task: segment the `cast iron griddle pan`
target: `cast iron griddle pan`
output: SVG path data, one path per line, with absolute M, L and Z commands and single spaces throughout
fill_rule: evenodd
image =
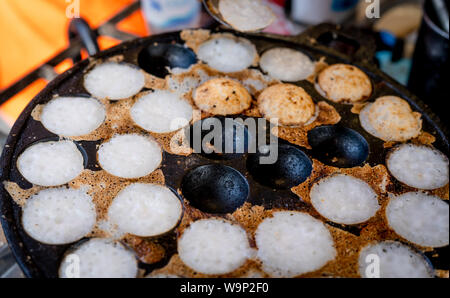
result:
M 333 25 L 323 24 L 312 28 L 298 36 L 289 37 L 265 34 L 245 34 L 218 29 L 216 31 L 229 32 L 248 39 L 254 44 L 260 54 L 269 49 L 278 46 L 288 47 L 300 50 L 316 60 L 326 56 L 326 63 L 347 63 L 356 65 L 368 74 L 373 81 L 374 91 L 369 101 L 384 95 L 397 95 L 407 100 L 414 110 L 423 114 L 423 130 L 432 134 L 436 137 L 435 147 L 448 156 L 449 148 L 446 128 L 427 106 L 405 88 L 383 73 L 377 68 L 373 60 L 375 49 L 375 43 L 361 32 L 353 29 L 342 29 Z M 63 95 L 87 94 L 82 86 L 83 72 L 90 62 L 85 59 L 49 83 L 47 87 L 34 98 L 22 113 L 12 129 L 9 136 L 1 158 L 1 181 L 13 181 L 23 188 L 29 188 L 33 186 L 21 176 L 16 167 L 16 160 L 20 153 L 31 144 L 43 140 L 57 140 L 59 137 L 47 131 L 40 122 L 34 120 L 30 115 L 36 105 L 46 103 L 54 94 Z M 288 208 L 292 210 L 308 210 L 309 207 L 287 188 L 277 190 L 258 182 L 248 173 L 250 157 L 245 154 L 236 158 L 217 158 L 196 154 L 186 157 L 171 155 L 165 152 L 161 168 L 164 174 L 167 185 L 173 189 L 180 189 L 183 180 L 194 183 L 186 174 L 192 169 L 204 165 L 214 165 L 208 169 L 230 170 L 235 169 L 248 179 L 248 183 L 242 183 L 236 196 L 248 194 L 247 202 L 269 208 Z M 0 199 L 1 220 L 6 237 L 17 261 L 27 277 L 53 278 L 58 276 L 58 268 L 63 255 L 70 245 L 51 246 L 40 243 L 29 237 L 24 231 L 21 224 L 21 209 L 12 199 L 1 183 L 0 190 Z M 184 43 L 179 36 L 179 31 L 130 41 L 93 56 L 95 60 L 122 54 L 125 61 L 137 65 L 153 74 L 163 75 L 167 63 L 167 57 L 163 57 L 171 45 Z M 369 149 L 366 161 L 369 165 L 384 164 L 387 151 L 383 146 L 383 142 L 371 136 L 360 127 L 358 116 L 350 112 L 351 106 L 328 102 L 335 107 L 342 117 L 341 122 L 336 126 L 315 133 L 318 135 L 328 134 L 332 139 L 336 133 L 346 133 L 349 128 L 358 132 L 354 140 L 361 149 L 361 155 L 365 157 L 365 150 Z M 310 150 L 298 147 L 311 158 L 316 158 L 327 164 L 342 167 L 355 166 L 354 160 L 344 157 L 336 161 L 327 160 L 326 150 L 331 149 L 320 145 Z M 96 156 L 96 145 L 100 144 L 102 140 L 77 142 L 85 154 L 86 168 L 94 171 L 98 170 Z M 149 272 L 156 268 L 163 267 L 176 250 L 176 235 L 172 233 L 164 236 L 168 253 L 164 260 L 156 264 L 148 265 L 140 262 L 140 267 Z M 436 269 L 449 270 L 448 246 L 434 251 L 427 254 Z M 315 101 L 327 100 L 318 94 L 310 82 L 302 81 L 295 84 L 304 88 Z M 143 54 L 139 60 L 139 54 L 149 50 L 156 54 L 159 49 L 151 49 L 155 42 L 165 47 L 161 52 L 161 59 L 154 55 L 151 62 Z M 359 228 L 328 223 L 358 235 Z M 174 50 L 181 55 L 189 55 L 179 59 L 196 59 L 190 54 Z M 201 203 L 190 202 L 201 210 Z M 310 143 L 315 141 L 313 131 Z M 440 256 L 432 258 L 431 255 L 436 253 Z M 331 150 L 345 150 L 340 147 Z

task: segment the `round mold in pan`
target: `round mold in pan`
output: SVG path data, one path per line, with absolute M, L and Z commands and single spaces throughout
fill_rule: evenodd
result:
M 232 213 L 244 204 L 248 197 L 250 192 L 248 183 L 244 176 L 238 171 L 231 167 L 217 164 L 211 164 L 198 167 L 188 172 L 184 177 L 181 186 L 181 190 L 184 197 L 189 201 L 191 205 L 204 212 L 218 214 Z
M 327 63 L 351 63 L 365 71 L 371 78 L 374 84 L 374 92 L 369 101 L 373 101 L 375 97 L 385 95 L 397 95 L 407 100 L 413 109 L 423 114 L 424 130 L 433 134 L 437 138 L 434 146 L 448 156 L 448 148 L 447 129 L 421 101 L 402 86 L 376 68 L 374 63 L 366 58 L 373 57 L 374 48 L 369 48 L 363 35 L 361 37 L 361 46 L 350 56 L 320 43 L 320 36 L 333 32 L 336 36 L 345 35 L 352 39 L 358 38 L 357 34 L 345 32 L 331 25 L 320 25 L 307 30 L 299 36 L 288 37 L 263 34 L 244 34 L 229 30 L 216 29 L 216 32 L 229 32 L 248 39 L 256 45 L 259 54 L 272 47 L 290 47 L 307 53 L 317 61 L 324 57 Z M 31 143 L 56 136 L 45 130 L 41 123 L 31 117 L 32 110 L 39 104 L 45 104 L 55 95 L 65 96 L 87 92 L 82 85 L 83 77 L 92 60 L 103 61 L 115 56 L 122 56 L 124 62 L 138 65 L 138 55 L 146 46 L 156 43 L 167 44 L 176 43 L 183 46 L 183 42 L 179 36 L 179 31 L 133 40 L 97 54 L 90 59 L 82 61 L 66 72 L 60 75 L 35 97 L 22 113 L 12 129 L 3 152 L 1 160 L 1 180 L 16 182 L 24 189 L 32 186 L 17 174 L 15 164 L 18 154 Z M 180 191 L 182 182 L 187 170 L 206 165 L 215 164 L 231 167 L 241 173 L 246 179 L 249 186 L 249 194 L 246 202 L 256 205 L 260 205 L 268 209 L 275 208 L 304 211 L 311 209 L 288 189 L 276 189 L 260 183 L 247 170 L 247 153 L 233 159 L 212 159 L 199 154 L 192 154 L 188 157 L 169 154 L 165 151 L 161 168 L 166 179 L 166 185 Z M 5 235 L 20 267 L 28 277 L 57 277 L 59 263 L 69 246 L 51 246 L 40 243 L 27 236 L 22 227 L 20 220 L 21 209 L 12 199 L 2 184 L 0 188 L 0 202 L 1 220 Z M 383 164 L 386 152 L 383 142 L 369 135 L 360 127 L 357 115 L 350 112 L 350 106 L 328 103 L 334 106 L 342 117 L 340 125 L 354 130 L 366 139 L 371 149 L 366 162 L 372 165 Z M 139 266 L 149 272 L 164 265 L 176 251 L 176 233 L 170 233 L 157 239 L 159 243 L 163 243 L 167 250 L 167 256 L 160 262 L 150 265 L 140 262 Z M 436 269 L 448 270 L 448 246 L 425 253 L 429 256 L 439 255 L 430 259 Z M 88 159 L 87 168 L 94 171 L 99 170 L 96 158 L 96 146 L 102 141 L 80 141 L 81 146 L 85 149 Z M 304 88 L 317 101 L 326 100 L 315 91 L 313 85 L 308 80 L 294 83 Z M 314 150 L 304 150 L 310 159 Z
M 86 150 L 83 146 L 82 142 L 73 141 L 73 140 L 55 137 L 50 137 L 48 138 L 44 138 L 37 141 L 29 144 L 25 147 L 18 153 L 18 157 L 27 149 L 37 144 L 42 143 L 52 142 L 67 141 L 74 143 L 77 149 L 80 153 L 83 159 L 82 165 L 84 169 L 88 168 L 89 164 L 89 157 Z M 17 160 L 14 166 L 14 171 L 18 171 L 14 174 L 16 174 L 20 176 L 20 181 L 24 183 L 25 187 L 23 188 L 29 188 L 28 185 L 32 188 L 32 183 L 27 180 L 22 174 L 19 170 L 17 164 Z M 59 185 L 56 185 L 52 187 L 55 187 Z M 19 184 L 19 186 L 23 186 Z
M 281 143 L 275 146 L 264 145 L 259 148 L 257 153 L 249 155 L 247 159 L 247 167 L 249 172 L 255 180 L 262 184 L 275 189 L 288 189 L 298 185 L 305 181 L 312 174 L 312 162 L 304 152 L 292 145 L 291 145 Z
M 252 135 L 247 126 L 243 121 L 239 121 L 232 118 L 220 116 L 215 116 L 202 119 L 195 122 L 184 131 L 190 147 L 194 150 L 194 153 L 200 154 L 208 158 L 217 160 L 237 158 L 248 152 L 257 137 Z
M 323 126 L 317 127 L 308 132 L 308 142 L 312 149 L 310 154 L 322 162 L 328 165 L 344 168 L 349 168 L 361 165 L 365 162 L 369 155 L 369 145 L 363 136 L 362 137 L 359 133 L 352 129 L 337 125 L 327 125 Z
M 163 78 L 170 73 L 168 69 L 178 68 L 187 69 L 198 61 L 196 55 L 191 49 L 179 44 L 169 43 L 153 43 L 143 48 L 140 52 L 137 58 L 139 66 L 147 72 L 158 77 Z

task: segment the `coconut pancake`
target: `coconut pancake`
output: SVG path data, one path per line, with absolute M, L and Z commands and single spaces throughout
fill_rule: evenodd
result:
M 311 97 L 303 88 L 290 84 L 276 84 L 265 89 L 258 97 L 258 108 L 261 114 L 267 119 L 271 121 L 278 120 L 279 123 L 283 125 L 303 125 L 312 119 L 316 112 L 316 107 Z
M 226 36 L 219 36 L 221 37 L 216 37 L 209 40 L 199 46 L 197 53 L 198 58 L 203 61 L 209 66 L 214 69 L 226 73 L 237 72 L 245 69 L 252 65 L 257 59 L 258 55 L 255 46 L 247 40 L 242 38 L 237 38 Z
M 105 99 L 116 100 L 125 99 L 135 95 L 145 86 L 145 78 L 143 72 L 133 65 L 122 63 L 107 62 L 96 66 L 86 75 L 84 81 L 84 86 L 90 94 L 99 99 Z
M 108 216 L 110 221 L 117 226 L 120 232 L 145 237 L 149 237 L 162 234 L 174 228 L 180 220 L 182 213 L 182 206 L 181 202 L 175 194 L 168 188 L 154 184 L 135 183 L 128 186 L 119 193 L 114 199 L 108 211 Z
M 411 192 L 391 198 L 386 209 L 386 216 L 390 227 L 398 234 L 409 241 L 422 246 L 431 247 L 442 247 L 449 244 L 449 205 L 438 197 L 418 192 Z
M 245 230 L 239 226 L 220 219 L 210 218 L 212 219 L 199 220 L 192 223 L 189 227 L 185 229 L 178 241 L 178 252 L 181 259 L 185 264 L 194 270 L 206 274 L 225 274 L 233 271 L 242 266 L 252 253 Z
M 359 256 L 359 270 L 362 277 L 373 277 L 371 275 L 376 273 L 371 271 L 371 264 L 374 264 L 374 257 L 378 257 L 379 261 L 379 278 L 430 278 L 434 276 L 433 269 L 427 259 L 421 254 L 400 242 L 388 241 L 381 242 L 370 244 L 362 249 Z
M 262 262 L 264 271 L 274 277 L 292 277 L 296 276 L 319 269 L 327 263 L 335 258 L 336 252 L 331 234 L 322 222 L 305 213 L 299 212 L 282 211 L 273 213 L 273 217 L 265 219 L 258 227 L 255 233 L 256 244 L 258 249 L 257 256 Z
M 34 184 L 42 186 L 56 186 L 64 184 L 77 177 L 84 169 L 84 160 L 83 156 L 73 141 L 63 140 L 61 141 L 40 142 L 29 147 L 20 155 L 17 161 L 17 167 L 19 171 L 25 179 Z
M 311 202 L 314 207 L 321 215 L 334 222 L 342 224 L 355 224 L 365 222 L 374 215 L 380 207 L 377 199 L 377 195 L 373 189 L 366 182 L 348 175 L 338 174 L 322 179 L 311 188 L 310 194 Z
M 26 202 L 22 210 L 22 223 L 25 231 L 33 238 L 41 242 L 48 244 L 65 244 L 77 241 L 91 232 L 96 222 L 96 211 L 91 197 L 81 189 L 53 188 L 45 189 L 30 197 Z
M 63 278 L 79 277 L 80 278 L 135 278 L 138 273 L 137 261 L 133 252 L 127 249 L 119 243 L 105 239 L 93 238 L 83 243 L 69 254 L 64 257 L 59 269 L 59 276 Z M 79 270 L 74 270 L 74 262 L 79 263 Z
M 40 117 L 41 121 L 45 128 L 54 133 L 63 136 L 80 136 L 89 134 L 100 126 L 104 122 L 106 114 L 105 107 L 97 100 L 93 98 L 81 97 L 57 97 L 48 102 L 43 109 Z
M 117 135 L 101 145 L 98 151 L 98 161 L 103 169 L 114 176 L 126 178 L 137 178 L 145 176 L 153 172 L 160 164 L 162 160 L 162 150 L 159 144 L 151 138 L 146 136 L 134 134 L 126 134 L 122 135 Z
M 195 104 L 202 110 L 217 115 L 229 115 L 238 114 L 249 108 L 251 104 L 252 98 L 247 89 L 235 80 L 227 78 L 216 78 L 208 81 L 199 86 L 195 91 L 193 96 Z
M 286 82 L 294 82 L 306 79 L 315 72 L 315 63 L 306 55 L 299 51 L 288 48 L 274 48 L 265 52 L 261 57 L 260 62 L 260 66 L 262 70 L 272 77 Z
M 391 174 L 399 181 L 411 187 L 428 190 L 435 189 L 445 186 L 449 181 L 449 162 L 447 156 L 435 149 L 427 146 L 408 144 L 403 144 L 393 149 L 388 155 L 386 160 L 386 164 Z
M 264 4 L 261 0 L 220 0 L 218 7 L 220 13 L 224 20 L 234 28 L 239 31 L 254 31 L 261 30 L 267 27 L 275 20 L 275 16 L 269 7 Z
M 372 84 L 370 78 L 362 71 L 353 65 L 343 64 L 335 64 L 330 66 L 329 66 L 320 72 L 317 78 L 316 88 L 318 92 L 328 99 L 334 102 L 350 104 L 362 102 L 369 98 L 372 93 Z
M 407 101 L 395 96 L 384 96 L 379 98 L 373 103 L 368 104 L 360 113 L 360 118 L 361 126 L 368 132 L 374 136 L 386 141 L 406 141 L 419 135 L 422 127 L 421 113 L 413 112 Z
M 166 133 L 175 131 L 187 125 L 192 120 L 193 114 L 192 106 L 175 93 L 164 90 L 157 90 L 140 97 L 130 110 L 130 114 L 135 123 L 146 130 L 157 133 Z

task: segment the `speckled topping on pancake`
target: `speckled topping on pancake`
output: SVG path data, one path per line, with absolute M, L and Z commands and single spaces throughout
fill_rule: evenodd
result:
M 308 122 L 314 115 L 316 111 L 315 105 L 311 97 L 303 88 L 289 84 L 276 84 L 264 90 L 258 97 L 258 109 L 264 117 L 270 120 L 274 120 L 278 119 L 279 123 L 283 125 L 302 125 Z
M 199 86 L 194 92 L 193 98 L 196 105 L 203 111 L 218 115 L 231 115 L 240 113 L 249 108 L 252 100 L 251 96 L 247 90 L 236 80 L 225 78 L 217 78 L 208 81 Z
M 370 103 L 361 110 L 360 115 L 360 121 L 363 128 L 371 134 L 385 141 L 405 141 L 418 136 L 421 132 L 422 126 L 421 113 L 413 112 L 407 101 L 395 96 L 384 96 L 377 99 L 374 103 Z
M 317 79 L 316 87 L 317 91 L 325 97 L 333 102 L 351 104 L 361 102 L 369 98 L 372 93 L 372 84 L 370 78 L 365 73 L 355 66 L 346 64 L 335 64 L 330 66 L 329 66 L 320 72 Z

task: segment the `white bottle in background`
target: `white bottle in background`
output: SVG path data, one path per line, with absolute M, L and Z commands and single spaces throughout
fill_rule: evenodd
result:
M 185 28 L 190 28 L 197 27 L 200 21 L 201 3 L 197 0 L 141 0 L 141 4 L 146 21 L 150 29 L 152 34 L 156 34 L 166 32 L 178 30 Z
M 346 19 L 355 9 L 359 1 L 357 0 L 292 0 L 291 9 L 291 18 L 295 21 L 303 24 L 314 25 L 324 22 L 340 23 Z

